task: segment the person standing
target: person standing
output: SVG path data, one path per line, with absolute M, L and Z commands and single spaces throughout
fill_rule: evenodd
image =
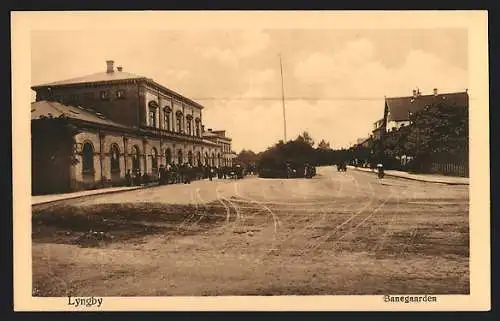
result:
M 215 172 L 213 167 L 210 167 L 209 172 L 209 180 L 212 181 L 214 175 L 214 171 Z
M 159 185 L 164 185 L 165 183 L 165 168 L 163 164 L 161 166 L 160 164 L 159 173 Z
M 185 168 L 185 180 L 187 184 L 190 184 L 191 180 L 191 173 L 192 175 L 191 170 L 192 168 L 190 164 L 188 163 L 186 163 Z
M 170 164 L 171 163 L 167 163 L 165 169 L 165 184 L 169 184 L 171 179 L 171 175 L 172 167 Z
M 132 186 L 132 178 L 131 171 L 132 170 L 128 169 L 125 176 L 126 184 L 128 186 Z

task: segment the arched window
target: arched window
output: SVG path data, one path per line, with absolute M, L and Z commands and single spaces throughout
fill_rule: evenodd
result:
M 182 133 L 182 112 L 178 111 L 176 114 L 176 128 L 178 133 Z
M 179 149 L 177 155 L 178 164 L 183 164 L 183 154 L 181 149 Z
M 204 161 L 206 167 L 207 166 L 209 165 L 209 156 L 207 152 L 205 152 L 205 157 L 204 157 L 205 159 L 205 163 Z
M 151 151 L 152 165 L 153 172 L 154 170 L 155 172 L 158 168 L 158 154 L 156 148 L 153 147 Z
M 200 134 L 200 119 L 198 118 L 195 119 L 196 136 L 198 136 L 199 138 Z
M 186 134 L 188 135 L 192 135 L 192 123 L 191 119 L 193 118 L 189 117 L 190 116 L 189 114 L 186 118 Z
M 149 123 L 148 125 L 152 127 L 157 127 L 156 120 L 156 113 L 158 108 L 158 104 L 154 101 L 150 101 L 148 104 L 149 110 Z
M 189 151 L 188 154 L 188 161 L 191 166 L 193 165 L 193 155 L 192 151 Z
M 165 152 L 165 161 L 167 164 L 171 163 L 172 159 L 171 151 L 170 148 L 167 148 Z
M 111 172 L 119 172 L 120 170 L 120 152 L 119 148 L 117 144 L 113 144 L 111 145 L 110 154 Z
M 94 171 L 94 164 L 93 159 L 94 149 L 91 143 L 85 143 L 83 147 L 82 154 L 82 169 L 84 173 L 93 173 Z
M 132 159 L 133 171 L 141 169 L 140 168 L 140 150 L 138 146 L 134 146 L 133 149 Z
M 211 159 L 211 166 L 215 166 L 215 154 L 216 153 L 212 152 Z
M 170 111 L 167 109 L 165 109 L 164 112 L 164 129 L 168 131 L 170 131 L 171 130 L 170 125 Z
M 221 162 L 221 157 L 220 153 L 218 153 L 217 158 L 218 166 L 221 166 L 222 160 Z

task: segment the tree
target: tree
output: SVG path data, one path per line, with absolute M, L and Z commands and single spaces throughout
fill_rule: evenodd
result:
M 405 146 L 406 151 L 415 158 L 414 168 L 427 171 L 432 161 L 431 159 L 440 156 L 460 158 L 468 158 L 468 108 L 444 103 L 442 102 L 436 105 L 429 106 L 423 110 L 415 113 L 410 116 L 410 120 L 411 124 L 408 129 L 408 134 Z
M 235 159 L 235 163 L 238 163 L 245 166 L 254 165 L 258 160 L 259 156 L 252 151 L 243 149 L 237 156 Z
M 326 150 L 330 149 L 330 143 L 325 141 L 323 138 L 318 145 L 318 149 L 322 150 Z
M 424 110 L 413 114 L 410 119 L 411 123 L 408 139 L 407 148 L 413 150 L 416 156 L 428 155 L 434 153 L 439 153 L 458 154 L 468 151 L 468 109 L 441 103 L 427 108 Z
M 314 141 L 307 131 L 305 131 L 301 134 L 299 134 L 295 141 L 302 142 L 306 143 L 307 144 L 312 147 L 312 145 L 313 147 L 315 142 Z

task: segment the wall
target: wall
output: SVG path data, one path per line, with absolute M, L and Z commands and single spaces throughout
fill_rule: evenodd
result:
M 146 138 L 136 137 L 119 133 L 104 132 L 86 130 L 74 135 L 75 143 L 80 145 L 79 151 L 75 154 L 79 162 L 70 168 L 71 178 L 71 189 L 76 190 L 93 188 L 101 184 L 101 178 L 105 184 L 114 185 L 119 185 L 124 183 L 125 175 L 128 169 L 133 170 L 133 162 L 134 146 L 138 147 L 140 155 L 139 159 L 141 174 L 145 173 L 151 176 L 157 176 L 158 172 L 152 168 L 152 151 L 154 147 L 157 151 L 157 168 L 166 164 L 165 155 L 165 151 L 170 147 L 173 163 L 178 164 L 177 154 L 180 149 L 183 155 L 182 163 L 188 162 L 188 154 L 190 150 L 193 154 L 193 166 L 197 166 L 197 153 L 200 153 L 202 164 L 205 164 L 204 159 L 205 151 L 211 156 L 222 152 L 220 147 L 172 141 L 158 138 Z M 82 168 L 83 164 L 82 148 L 84 143 L 90 143 L 93 147 L 94 152 L 93 157 L 93 162 L 94 172 L 91 174 L 83 174 Z M 113 144 L 116 144 L 120 153 L 119 159 L 120 169 L 119 174 L 112 175 L 111 170 L 111 148 Z M 211 157 L 209 161 L 209 165 L 222 166 L 222 162 L 219 163 L 216 156 L 213 163 Z
M 393 129 L 398 129 L 402 127 L 400 126 L 407 126 L 411 123 L 408 121 L 389 121 L 386 128 L 386 131 L 389 131 Z
M 188 134 L 187 129 L 188 115 L 192 115 L 191 126 L 191 136 L 196 136 L 196 124 L 195 119 L 200 118 L 200 126 L 199 137 L 201 137 L 202 113 L 201 109 L 190 105 L 170 96 L 169 94 L 160 90 L 152 88 L 151 86 L 145 86 L 140 89 L 144 96 L 144 100 L 141 104 L 140 108 L 145 115 L 147 116 L 145 120 L 147 126 L 152 126 L 149 119 L 149 104 L 153 101 L 159 106 L 156 111 L 155 118 L 155 128 L 166 129 L 164 120 L 165 110 L 165 106 L 171 109 L 169 115 L 170 129 L 175 132 L 179 132 L 176 123 L 176 116 L 177 112 L 183 113 L 183 117 L 181 123 L 181 129 L 180 133 Z
M 144 116 L 138 112 L 138 107 L 143 99 L 139 96 L 138 85 L 134 83 L 126 83 L 122 84 L 106 84 L 90 86 L 86 85 L 66 87 L 52 87 L 52 96 L 48 95 L 47 90 L 38 90 L 36 101 L 53 99 L 69 105 L 78 105 L 93 109 L 100 112 L 108 118 L 119 123 L 132 126 L 144 121 Z M 102 100 L 100 96 L 101 91 L 109 91 L 109 100 Z M 124 90 L 125 95 L 123 99 L 117 98 L 116 94 L 117 90 Z M 79 98 L 76 101 L 71 98 L 74 95 Z M 87 94 L 91 94 L 93 98 L 88 97 Z M 57 99 L 59 95 L 60 99 Z
M 73 154 L 73 138 L 74 132 L 66 126 L 64 119 L 45 119 L 31 121 L 31 148 L 32 166 L 31 170 L 32 184 L 32 194 L 35 195 L 67 192 L 70 188 L 71 175 L 70 171 Z

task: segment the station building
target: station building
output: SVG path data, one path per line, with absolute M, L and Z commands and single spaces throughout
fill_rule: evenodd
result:
M 36 93 L 36 101 L 31 104 L 32 158 L 32 194 L 63 192 L 99 187 L 105 185 L 121 185 L 128 170 L 140 172 L 155 177 L 161 164 L 182 164 L 189 163 L 193 166 L 232 166 L 231 138 L 227 137 L 224 130 L 205 131 L 202 105 L 148 78 L 123 71 L 122 66 L 115 69 L 113 61 L 106 61 L 106 71 L 85 76 L 31 87 Z

